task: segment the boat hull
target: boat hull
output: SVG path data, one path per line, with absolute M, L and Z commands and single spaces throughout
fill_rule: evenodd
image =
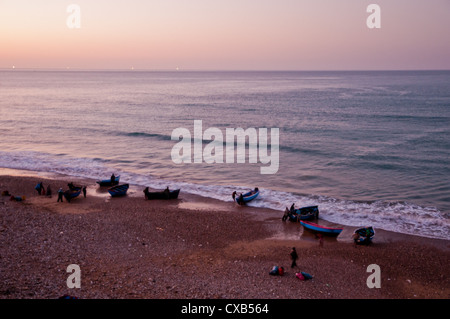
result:
M 179 195 L 180 191 L 180 189 L 176 189 L 178 190 L 175 190 L 167 192 L 163 191 L 157 192 L 149 192 L 144 191 L 145 197 L 146 199 L 151 200 L 162 200 L 177 199 Z
M 313 213 L 308 213 L 306 214 L 297 215 L 295 214 L 288 214 L 287 217 L 291 222 L 298 222 L 301 220 L 306 220 L 304 221 L 311 220 L 312 220 L 316 218 L 316 215 Z
M 116 197 L 125 196 L 129 187 L 129 184 L 124 184 L 122 185 L 118 185 L 108 189 L 109 194 L 113 197 Z
M 307 220 L 318 219 L 319 215 L 319 213 L 318 206 L 306 206 L 308 207 L 303 207 L 290 212 L 286 210 L 283 220 L 286 220 L 287 218 L 292 222 L 297 222 L 301 220 Z
M 300 224 L 307 229 L 312 231 L 321 233 L 329 235 L 336 236 L 340 234 L 342 232 L 343 228 L 336 228 L 328 227 L 316 224 L 311 222 L 305 221 L 300 221 Z
M 101 187 L 110 186 L 118 185 L 120 180 L 120 175 L 116 177 L 115 178 L 115 182 L 113 183 L 112 184 L 111 179 L 108 179 L 96 181 L 96 183 L 100 185 Z
M 65 191 L 63 194 L 67 201 L 69 201 L 79 196 L 81 192 L 81 187 L 80 189 L 76 189 L 70 190 Z
M 249 202 L 253 200 L 259 196 L 259 190 L 255 192 L 253 191 L 248 192 L 244 194 L 243 193 L 242 200 L 243 198 L 243 203 L 240 202 L 240 196 L 235 196 L 234 201 L 239 204 L 244 204 Z

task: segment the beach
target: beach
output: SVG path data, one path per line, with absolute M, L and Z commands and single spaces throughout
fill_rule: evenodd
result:
M 281 221 L 282 211 L 278 216 L 268 209 L 253 207 L 241 207 L 231 202 L 214 200 L 181 192 L 177 201 L 144 200 L 143 187 L 131 185 L 127 197 L 111 198 L 106 189 L 96 185 L 95 180 L 58 175 L 2 169 L 0 173 L 0 191 L 8 190 L 13 196 L 26 196 L 23 202 L 10 201 L 8 196 L 0 197 L 0 299 L 56 299 L 66 294 L 84 299 L 402 299 L 406 298 L 445 299 L 450 297 L 449 273 L 450 267 L 450 244 L 448 240 L 435 239 L 378 230 L 371 246 L 355 246 L 350 238 L 355 227 L 346 226 L 338 238 L 325 238 L 322 246 L 317 238 L 297 224 Z M 58 203 L 56 191 L 61 187 L 66 189 L 69 182 L 87 186 L 87 197 L 80 196 L 70 202 Z M 74 264 L 81 268 L 81 288 L 69 289 L 67 285 L 67 267 Z M 367 267 L 374 264 L 380 267 L 381 288 L 369 288 Z M 52 187 L 53 197 L 38 195 L 34 187 L 40 181 Z M 295 246 L 299 255 L 298 268 L 291 269 L 290 250 Z M 284 276 L 270 276 L 269 272 L 275 266 L 285 267 Z M 313 280 L 300 281 L 294 274 L 300 271 L 312 274 Z

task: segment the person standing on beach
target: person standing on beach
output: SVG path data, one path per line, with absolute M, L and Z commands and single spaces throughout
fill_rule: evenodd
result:
M 298 253 L 297 255 L 296 249 L 297 248 L 293 247 L 290 253 L 290 256 L 292 261 L 291 268 L 298 267 L 297 262 L 296 264 L 298 257 Z
M 318 234 L 317 236 L 319 240 L 319 246 L 322 247 L 323 247 L 323 235 L 322 234 Z
M 164 191 L 164 195 L 168 200 L 170 197 L 170 191 L 168 185 Z
M 62 188 L 61 187 L 58 191 L 58 198 L 57 202 L 61 202 L 59 201 L 63 202 L 63 193 L 64 193 Z
M 86 186 L 84 186 L 82 190 L 83 190 L 83 193 L 85 199 L 86 197 Z
M 43 189 L 44 191 L 45 192 L 43 184 L 43 182 L 39 182 L 36 186 L 35 188 L 40 196 L 42 191 Z
M 47 186 L 47 192 L 46 193 L 47 197 L 50 197 L 51 199 L 52 195 L 52 192 L 50 184 Z

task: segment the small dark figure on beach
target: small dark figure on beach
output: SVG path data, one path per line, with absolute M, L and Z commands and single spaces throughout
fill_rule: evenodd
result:
M 45 191 L 44 187 L 43 182 L 41 182 L 37 184 L 35 188 L 40 196 L 41 195 L 43 191 L 45 196 Z
M 238 201 L 238 202 L 240 205 L 244 205 L 244 200 L 242 192 L 239 196 Z
M 168 198 L 170 198 L 170 191 L 168 185 L 164 191 L 165 196 Z
M 115 185 L 115 180 L 116 178 L 114 172 L 111 176 L 111 185 Z
M 295 210 L 295 203 L 293 203 L 290 208 L 290 212 L 293 213 Z
M 64 193 L 62 188 L 61 187 L 58 191 L 58 198 L 57 202 L 61 202 L 59 201 L 63 202 L 63 195 Z
M 317 234 L 316 236 L 319 240 L 319 246 L 322 247 L 323 247 L 323 235 L 321 234 Z
M 296 251 L 295 247 L 293 247 L 290 253 L 290 256 L 292 261 L 291 268 L 298 267 L 297 262 L 296 264 L 298 257 L 298 255 Z
M 82 190 L 83 192 L 84 198 L 86 198 L 86 186 L 84 186 Z
M 283 223 L 284 222 L 288 219 L 290 212 L 286 206 L 286 208 L 284 214 L 282 218 Z
M 243 195 L 244 194 L 240 193 L 238 199 L 236 201 L 239 205 L 243 205 L 244 204 Z M 233 201 L 234 199 L 235 201 L 237 193 L 235 190 L 232 194 Z
M 51 197 L 50 198 L 52 197 L 52 192 L 51 187 L 49 184 L 47 187 L 47 192 L 46 193 L 47 197 Z
M 144 196 L 146 200 L 148 199 L 149 187 L 146 187 L 143 192 L 144 192 Z
M 355 232 L 352 236 L 352 238 L 354 242 L 354 246 L 356 249 L 358 242 L 359 242 L 361 237 L 359 233 Z

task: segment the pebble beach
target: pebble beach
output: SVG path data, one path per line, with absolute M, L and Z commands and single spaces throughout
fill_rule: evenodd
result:
M 450 241 L 401 234 L 378 230 L 372 246 L 355 246 L 350 237 L 355 228 L 346 226 L 338 238 L 325 238 L 322 244 L 310 233 L 297 224 L 281 221 L 282 212 L 250 207 L 240 207 L 231 202 L 220 202 L 181 192 L 177 201 L 145 200 L 139 186 L 131 187 L 127 197 L 111 198 L 105 189 L 95 184 L 95 180 L 77 179 L 67 176 L 40 176 L 36 173 L 25 174 L 3 169 L 0 173 L 0 191 L 8 190 L 13 196 L 26 196 L 23 202 L 10 201 L 8 196 L 0 197 L 0 299 L 56 299 L 67 294 L 82 299 L 411 299 L 449 299 Z M 87 186 L 87 197 L 80 196 L 70 202 L 58 203 L 56 191 L 61 187 L 66 189 L 69 182 Z M 67 288 L 67 266 L 77 264 L 81 270 L 81 288 Z M 367 266 L 377 264 L 381 271 L 381 288 L 367 287 Z M 53 191 L 52 197 L 38 195 L 34 187 L 41 180 L 45 187 L 50 184 Z M 292 269 L 289 254 L 292 247 L 296 247 L 299 256 L 297 268 Z M 299 270 L 313 275 L 313 280 L 301 281 L 294 276 Z M 284 276 L 269 276 L 272 266 L 279 266 L 285 269 Z

